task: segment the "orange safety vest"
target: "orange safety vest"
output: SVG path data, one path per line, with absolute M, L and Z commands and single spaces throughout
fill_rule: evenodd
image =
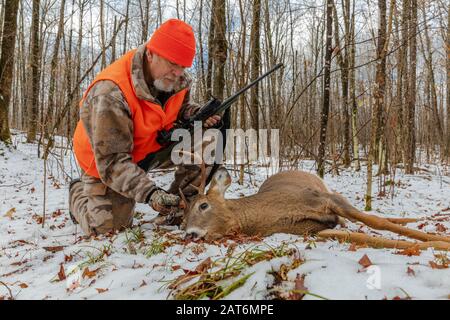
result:
M 186 88 L 178 92 L 170 97 L 165 104 L 164 109 L 158 104 L 137 98 L 132 82 L 131 75 L 131 64 L 136 50 L 131 50 L 119 59 L 98 74 L 84 94 L 80 103 L 81 107 L 89 91 L 97 81 L 108 80 L 112 81 L 120 88 L 125 99 L 130 109 L 133 122 L 133 139 L 132 162 L 137 163 L 149 154 L 158 150 L 162 147 L 156 142 L 157 132 L 162 129 L 170 129 L 176 120 L 188 89 Z M 84 127 L 80 119 L 77 125 L 74 135 L 74 150 L 76 158 L 80 166 L 88 175 L 100 178 L 97 168 L 92 148 L 88 136 Z

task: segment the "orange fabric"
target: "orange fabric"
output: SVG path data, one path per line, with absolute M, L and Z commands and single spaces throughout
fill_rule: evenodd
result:
M 151 51 L 172 62 L 184 67 L 191 67 L 195 54 L 195 38 L 192 27 L 183 21 L 176 19 L 170 19 L 162 24 L 153 34 L 151 38 L 147 44 L 147 48 Z
M 135 164 L 146 157 L 147 154 L 159 150 L 161 147 L 156 141 L 157 132 L 162 129 L 170 129 L 176 120 L 188 89 L 184 89 L 173 95 L 166 101 L 164 111 L 160 105 L 144 100 L 139 99 L 136 95 L 132 84 L 131 73 L 131 63 L 136 50 L 132 50 L 98 74 L 84 94 L 79 106 L 81 107 L 89 91 L 96 82 L 103 80 L 111 80 L 119 86 L 130 109 L 132 115 L 134 130 L 133 135 L 134 147 L 132 151 L 132 159 Z M 74 135 L 74 151 L 78 162 L 83 170 L 88 174 L 95 177 L 100 178 L 96 165 L 92 148 L 84 126 L 80 120 L 77 125 Z

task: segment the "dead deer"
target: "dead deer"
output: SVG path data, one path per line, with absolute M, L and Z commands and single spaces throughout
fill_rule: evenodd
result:
M 186 231 L 186 237 L 191 239 L 204 238 L 208 240 L 218 239 L 228 234 L 237 233 L 248 235 L 268 236 L 275 233 L 287 233 L 299 235 L 315 235 L 321 238 L 336 238 L 340 240 L 376 247 L 393 248 L 403 249 L 414 246 L 424 249 L 431 247 L 443 250 L 450 250 L 450 237 L 429 234 L 407 228 L 401 225 L 417 219 L 387 219 L 363 213 L 351 205 L 343 196 L 329 190 L 321 178 L 309 173 L 300 171 L 286 171 L 278 173 L 268 178 L 261 186 L 257 194 L 237 199 L 225 199 L 224 195 L 232 180 L 226 169 L 222 167 L 214 174 L 208 191 L 205 193 L 205 176 L 198 188 L 198 194 L 189 201 L 182 195 L 185 206 L 182 226 Z M 414 242 L 373 237 L 364 234 L 332 229 L 345 219 L 361 222 L 374 229 L 391 231 L 404 236 L 422 241 Z M 201 170 L 204 174 L 204 162 Z

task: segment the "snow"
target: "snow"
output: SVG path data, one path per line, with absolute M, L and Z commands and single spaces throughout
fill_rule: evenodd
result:
M 159 228 L 148 222 L 157 214 L 147 206 L 139 204 L 134 224 L 139 225 L 145 238 L 145 246 L 135 243 L 131 249 L 127 242 L 131 235 L 130 231 L 107 237 L 101 236 L 96 239 L 83 239 L 79 230 L 68 218 L 68 185 L 70 178 L 78 176 L 75 160 L 62 139 L 57 142 L 59 146 L 48 159 L 45 204 L 46 221 L 43 228 L 40 219 L 43 213 L 44 195 L 44 161 L 37 157 L 37 144 L 25 144 L 25 135 L 15 132 L 13 147 L 0 146 L 0 298 L 10 298 L 9 289 L 14 299 L 174 299 L 169 283 L 189 270 L 193 270 L 209 256 L 214 262 L 226 256 L 232 240 L 214 244 L 187 242 L 182 240 L 184 233 L 174 227 Z M 229 294 L 223 299 L 269 299 L 273 290 L 292 290 L 297 275 L 305 275 L 304 285 L 310 292 L 303 299 L 390 299 L 397 298 L 428 299 L 448 299 L 450 294 L 450 268 L 432 268 L 429 261 L 437 262 L 449 257 L 447 253 L 429 249 L 416 256 L 396 255 L 397 250 L 387 249 L 357 248 L 355 252 L 348 249 L 351 245 L 334 241 L 320 242 L 286 234 L 275 234 L 258 241 L 237 243 L 234 254 L 257 248 L 266 249 L 284 244 L 288 247 L 297 249 L 302 263 L 287 272 L 287 281 L 277 285 L 272 272 L 293 264 L 293 257 L 288 255 L 259 262 L 246 268 L 236 277 L 223 282 L 228 285 L 239 278 L 252 274 L 243 285 Z M 450 225 L 450 176 L 448 167 L 428 164 L 419 166 L 425 170 L 414 176 L 404 174 L 399 168 L 395 174 L 395 187 L 387 186 L 384 194 L 373 198 L 373 214 L 391 217 L 425 218 L 425 221 L 408 224 L 412 228 L 419 228 L 423 231 L 449 235 Z M 364 209 L 365 167 L 358 173 L 350 169 L 341 171 L 339 176 L 326 175 L 325 180 L 330 189 L 342 193 L 356 208 Z M 241 186 L 235 181 L 226 194 L 227 198 L 236 198 L 254 193 L 271 172 L 265 167 L 252 167 L 252 175 L 245 174 L 245 183 Z M 347 228 L 396 239 L 402 238 L 389 232 L 375 232 L 360 224 L 349 223 Z M 161 187 L 168 187 L 174 175 L 172 171 L 151 173 Z M 314 162 L 302 161 L 299 169 L 314 172 Z M 366 269 L 357 262 L 366 254 L 373 265 Z M 62 268 L 67 278 L 60 281 L 58 274 Z M 376 178 L 373 187 L 374 193 L 379 191 L 379 183 Z M 147 254 L 154 243 L 155 255 Z M 47 247 L 60 247 L 51 252 Z M 80 276 L 87 269 L 91 274 Z M 194 278 L 183 287 L 199 279 Z

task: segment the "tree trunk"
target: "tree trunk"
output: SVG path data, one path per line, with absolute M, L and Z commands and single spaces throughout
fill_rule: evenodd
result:
M 350 45 L 350 49 L 349 70 L 350 68 L 349 80 L 352 111 L 351 119 L 352 129 L 353 156 L 354 160 L 354 170 L 360 171 L 359 147 L 358 132 L 357 124 L 358 114 L 356 96 L 356 90 L 355 67 L 355 17 L 355 1 L 353 1 L 352 16 L 351 20 Z
M 324 174 L 325 155 L 326 141 L 328 120 L 330 104 L 330 75 L 331 59 L 333 50 L 332 46 L 332 42 L 333 6 L 333 0 L 327 0 L 326 3 L 326 51 L 324 65 L 324 74 L 323 97 L 323 103 L 321 112 L 320 117 L 320 140 L 318 156 L 318 166 L 317 171 L 319 176 L 323 178 Z
M 212 8 L 212 18 L 215 20 L 214 25 L 214 37 L 213 41 L 214 45 L 213 53 L 213 63 L 214 67 L 213 86 L 212 90 L 213 96 L 221 100 L 223 99 L 223 94 L 225 87 L 225 65 L 227 57 L 226 23 L 225 6 L 225 1 L 215 1 L 215 7 Z
M 450 156 L 450 3 L 447 8 L 447 22 L 446 45 L 446 66 L 447 70 L 446 99 L 447 120 L 446 147 L 446 151 L 447 161 L 449 160 Z
M 45 133 L 45 138 L 49 139 L 48 134 L 49 134 L 48 129 L 51 128 L 53 121 L 55 102 L 55 89 L 56 83 L 58 62 L 60 43 L 63 34 L 64 28 L 64 20 L 65 4 L 65 0 L 62 0 L 61 3 L 60 11 L 58 28 L 56 37 L 55 42 L 53 54 L 50 67 L 50 77 L 48 97 L 47 112 L 45 123 L 47 124 L 44 131 Z M 66 71 L 69 72 L 69 70 Z
M 253 0 L 253 9 L 252 11 L 253 17 L 250 37 L 251 55 L 250 53 L 251 65 L 251 81 L 252 81 L 258 78 L 260 69 L 261 62 L 260 43 L 260 22 L 261 0 Z M 257 85 L 250 90 L 250 108 L 252 120 L 252 129 L 258 130 L 260 125 L 259 124 L 259 86 Z
M 346 0 L 342 2 L 343 6 L 344 32 L 345 30 L 344 39 L 345 39 L 344 44 L 341 45 L 339 31 L 338 15 L 337 12 L 336 5 L 333 6 L 334 16 L 334 23 L 335 45 L 337 49 L 337 58 L 340 69 L 341 76 L 342 108 L 342 116 L 344 121 L 343 136 L 344 134 L 343 153 L 343 163 L 345 167 L 350 167 L 350 124 L 349 111 L 348 111 L 350 102 L 349 97 L 349 66 L 350 52 L 349 54 L 351 44 L 350 41 L 351 36 L 350 33 L 350 0 Z
M 13 73 L 15 52 L 14 54 L 17 28 L 17 16 L 19 4 L 19 0 L 7 0 L 5 5 L 4 14 L 4 19 L 0 63 L 0 140 L 8 144 L 11 142 L 8 117 L 9 113 L 9 108 L 11 93 L 11 86 L 13 79 Z
M 210 19 L 208 39 L 208 56 L 207 75 L 206 82 L 207 94 L 208 98 L 212 93 L 212 82 L 214 62 L 215 49 L 214 45 L 215 31 L 216 20 L 214 11 L 217 5 L 217 0 L 212 0 L 211 5 Z
M 405 171 L 408 174 L 413 174 L 414 172 L 415 153 L 416 149 L 415 132 L 415 116 L 416 94 L 416 70 L 417 60 L 416 56 L 417 48 L 417 0 L 411 0 L 410 5 L 409 43 L 409 65 L 410 69 L 408 83 L 407 107 L 408 107 L 406 114 L 407 118 L 406 125 L 406 150 L 407 148 Z
M 440 119 L 438 107 L 437 94 L 434 69 L 433 66 L 433 56 L 432 52 L 433 50 L 428 30 L 428 24 L 429 23 L 425 22 L 424 27 L 425 43 L 422 50 L 426 66 L 427 66 L 428 72 L 427 80 L 428 84 L 425 89 L 428 90 L 430 99 L 429 100 L 429 106 L 431 110 L 433 117 L 433 126 L 435 134 L 436 140 L 432 142 L 431 146 L 437 143 L 441 146 L 441 155 L 443 156 L 445 148 L 443 126 Z M 422 6 L 422 10 L 424 21 L 427 21 L 426 14 L 425 2 Z
M 36 139 L 37 125 L 39 106 L 39 67 L 40 63 L 39 36 L 40 4 L 40 0 L 33 0 L 32 13 L 31 38 L 30 48 L 31 48 L 29 57 L 30 73 L 31 74 L 28 87 L 28 109 L 28 121 L 27 142 L 32 142 Z
M 379 14 L 379 26 L 378 33 L 377 56 L 377 61 L 375 81 L 375 93 L 374 91 L 375 104 L 372 110 L 371 125 L 371 137 L 369 146 L 369 150 L 367 168 L 367 187 L 365 199 L 365 210 L 368 211 L 372 210 L 372 168 L 375 157 L 375 150 L 378 146 L 377 141 L 377 135 L 380 131 L 379 130 L 381 115 L 383 111 L 386 77 L 386 23 L 386 0 L 378 0 Z

